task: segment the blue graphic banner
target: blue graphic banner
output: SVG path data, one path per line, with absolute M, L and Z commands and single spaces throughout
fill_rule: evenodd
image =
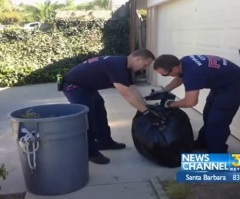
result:
M 240 172 L 240 154 L 206 154 L 200 153 L 202 154 L 194 153 L 190 154 L 182 154 L 181 159 L 181 170 L 184 171 L 222 171 Z
M 177 182 L 192 183 L 239 183 L 240 181 L 240 173 L 238 172 L 221 172 L 223 171 L 217 172 L 208 172 L 190 171 L 179 171 L 177 174 Z

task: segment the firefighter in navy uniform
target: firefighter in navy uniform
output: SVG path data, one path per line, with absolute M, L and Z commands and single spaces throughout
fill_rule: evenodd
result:
M 155 92 L 162 92 L 166 91 L 168 92 L 183 84 L 185 88 L 185 96 L 182 100 L 176 101 L 170 100 L 165 102 L 165 107 L 178 107 L 183 108 L 195 106 L 198 102 L 199 92 L 202 89 L 210 89 L 203 112 L 203 119 L 204 123 L 199 132 L 197 140 L 195 142 L 194 149 L 204 149 L 211 153 L 227 153 L 228 149 L 227 140 L 230 134 L 230 125 L 240 105 L 240 67 L 226 59 L 217 56 L 203 55 L 192 55 L 183 57 L 179 60 L 175 55 L 160 55 L 155 61 L 154 66 L 155 71 L 164 76 L 170 76 L 175 77 L 170 83 L 160 90 Z
M 88 117 L 89 126 L 88 133 L 88 144 L 89 160 L 97 164 L 106 164 L 110 162 L 110 159 L 102 155 L 98 150 L 117 149 L 121 149 L 125 148 L 125 144 L 115 142 L 111 137 L 111 131 L 108 124 L 107 113 L 104 104 L 104 100 L 99 93 L 98 90 L 110 88 L 114 86 L 117 90 L 131 105 L 144 114 L 156 125 L 159 125 L 159 116 L 153 112 L 149 111 L 144 100 L 136 88 L 133 84 L 132 76 L 132 72 L 138 71 L 147 68 L 152 63 L 155 58 L 152 52 L 146 49 L 141 49 L 132 53 L 128 56 L 105 56 L 92 58 L 76 66 L 65 75 L 63 79 L 64 83 L 63 87 L 63 91 L 69 102 L 72 103 L 82 104 L 88 106 L 89 110 Z

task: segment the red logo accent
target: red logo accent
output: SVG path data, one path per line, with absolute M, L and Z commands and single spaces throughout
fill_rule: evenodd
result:
M 209 61 L 209 67 L 216 68 L 216 69 L 220 68 L 220 64 L 219 66 L 218 61 L 222 60 L 221 59 L 217 57 L 213 56 L 207 56 Z
M 92 58 L 88 60 L 88 63 L 92 63 L 98 61 L 98 57 L 94 57 L 96 58 Z

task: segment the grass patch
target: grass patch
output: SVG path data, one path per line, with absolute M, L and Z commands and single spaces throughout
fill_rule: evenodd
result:
M 183 183 L 179 183 L 175 181 L 171 180 L 173 181 L 166 181 L 162 182 L 162 185 L 163 189 L 168 197 L 171 199 L 186 199 L 189 193 L 190 189 L 190 188 L 189 184 Z

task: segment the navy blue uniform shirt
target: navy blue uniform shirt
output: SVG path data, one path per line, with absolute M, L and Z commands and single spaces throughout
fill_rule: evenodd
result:
M 64 76 L 64 80 L 67 82 L 77 83 L 81 87 L 93 90 L 97 90 L 106 89 L 112 87 L 114 83 L 119 83 L 124 85 L 128 87 L 131 85 L 133 85 L 132 74 L 131 70 L 127 68 L 127 56 L 103 56 L 99 57 L 96 57 L 88 60 L 78 65 L 71 70 Z
M 207 55 L 193 55 L 189 56 L 186 56 L 180 59 L 181 63 L 183 72 L 182 77 L 183 83 L 185 87 L 185 91 L 199 90 L 205 88 L 214 90 L 224 88 L 230 85 L 239 82 L 240 85 L 240 67 L 226 59 L 220 57 Z

